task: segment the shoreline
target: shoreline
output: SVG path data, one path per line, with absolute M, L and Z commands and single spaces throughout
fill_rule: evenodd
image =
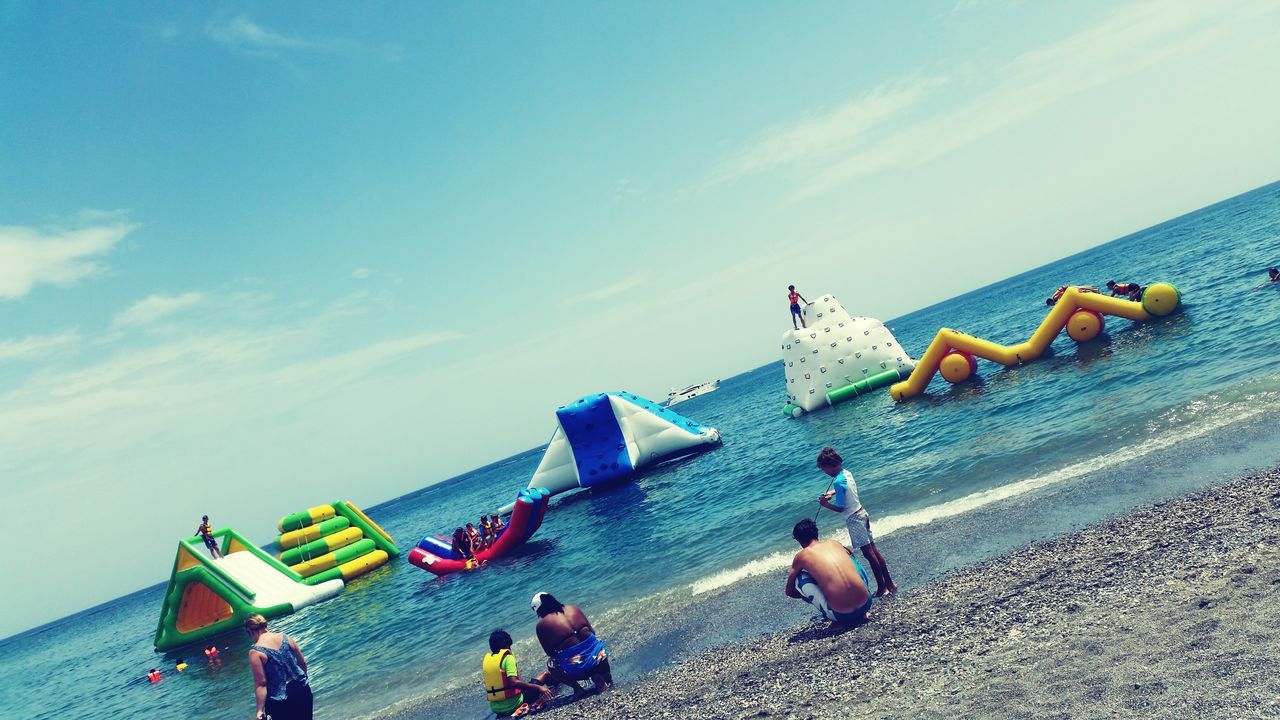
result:
M 731 718 L 768 717 L 954 717 L 965 713 L 986 717 L 1104 717 L 1125 716 L 1280 717 L 1280 470 L 1276 468 L 1127 512 L 1120 516 L 959 569 L 874 606 L 871 623 L 843 632 L 815 619 L 782 631 L 700 652 L 679 663 L 643 674 L 605 694 L 569 704 L 562 699 L 539 716 L 555 719 L 641 716 Z

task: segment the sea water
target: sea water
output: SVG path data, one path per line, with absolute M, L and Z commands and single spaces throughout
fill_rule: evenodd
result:
M 1253 291 L 1268 266 L 1280 263 L 1280 184 L 1274 184 L 888 322 L 904 347 L 918 356 L 943 325 L 1006 344 L 1025 340 L 1047 312 L 1043 299 L 1061 284 L 1170 281 L 1183 292 L 1184 311 L 1145 325 L 1108 317 L 1108 337 L 1079 347 L 1063 335 L 1043 359 L 1013 369 L 980 362 L 980 380 L 952 387 L 936 378 L 923 397 L 896 405 L 885 391 L 792 421 L 781 414 L 785 396 L 780 361 L 726 380 L 718 391 L 681 404 L 675 410 L 721 430 L 725 444 L 712 451 L 653 469 L 627 485 L 557 497 L 536 537 L 514 555 L 477 572 L 437 578 L 399 559 L 356 581 L 341 596 L 272 623 L 298 640 L 310 662 L 318 719 L 376 716 L 402 706 L 428 717 L 483 717 L 485 708 L 477 672 L 490 630 L 503 626 L 514 635 L 527 668 L 535 668 L 529 598 L 545 590 L 586 609 L 603 636 L 615 639 L 615 674 L 622 681 L 713 644 L 784 628 L 811 614 L 804 605 L 783 599 L 780 584 L 793 547 L 789 530 L 798 519 L 813 516 L 828 479 L 813 466 L 822 445 L 838 447 L 855 474 L 881 546 L 903 586 L 1121 511 L 1280 461 L 1280 343 L 1280 285 Z M 244 636 L 220 637 L 223 663 L 211 668 L 198 648 L 161 655 L 151 649 L 164 585 L 157 585 L 0 642 L 0 715 L 27 718 L 124 718 L 249 717 L 254 710 Z M 407 549 L 424 533 L 448 530 L 508 501 L 526 484 L 542 454 L 537 448 L 366 510 Z M 839 518 L 824 512 L 823 533 L 840 533 Z M 165 680 L 153 685 L 142 676 L 152 666 L 165 670 Z M 179 656 L 191 664 L 181 675 L 172 669 Z

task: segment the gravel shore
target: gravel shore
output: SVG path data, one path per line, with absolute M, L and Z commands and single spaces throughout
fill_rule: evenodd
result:
M 650 673 L 600 696 L 558 706 L 539 715 L 550 720 L 627 717 L 714 718 L 897 718 L 1280 717 L 1280 473 L 1278 469 L 1145 508 L 947 575 L 875 606 L 872 623 L 841 633 L 817 620 L 779 633 L 705 652 L 685 662 Z

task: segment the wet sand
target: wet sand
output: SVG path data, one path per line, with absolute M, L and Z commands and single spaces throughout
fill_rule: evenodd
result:
M 1160 717 L 1280 718 L 1280 468 L 1134 511 L 1056 539 L 1037 543 L 909 589 L 872 609 L 872 623 L 843 632 L 815 619 L 782 632 L 701 652 L 685 662 L 646 673 L 606 694 L 558 706 L 539 715 L 548 719 L 628 717 L 787 718 L 948 718 L 962 716 L 1011 718 Z

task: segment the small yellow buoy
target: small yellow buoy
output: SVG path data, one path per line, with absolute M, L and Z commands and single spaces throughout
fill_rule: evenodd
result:
M 1067 324 L 1067 332 L 1070 337 L 1077 342 L 1085 342 L 1095 338 L 1105 329 L 1105 323 L 1101 314 L 1090 310 L 1078 309 L 1070 317 Z
M 1172 284 L 1160 282 L 1148 286 L 1142 294 L 1141 303 L 1145 311 L 1151 315 L 1159 317 L 1166 316 L 1175 311 L 1180 303 L 1180 293 Z
M 939 364 L 939 371 L 945 380 L 953 384 L 961 382 L 969 378 L 976 371 L 976 361 L 972 355 L 956 350 L 952 350 L 942 358 Z

